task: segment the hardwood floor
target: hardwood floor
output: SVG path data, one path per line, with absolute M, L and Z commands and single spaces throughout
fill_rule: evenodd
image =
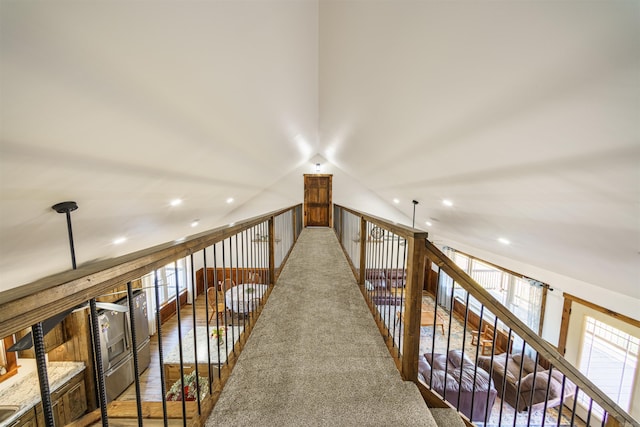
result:
M 159 347 L 157 334 L 150 337 L 150 349 L 151 357 L 149 366 L 139 377 L 141 397 L 142 401 L 153 402 L 158 402 L 162 400 L 161 373 L 159 359 Z M 162 325 L 162 343 L 163 353 L 165 356 L 177 346 L 179 341 L 178 332 L 178 316 L 175 314 Z M 181 325 L 180 329 L 183 337 L 194 327 L 193 310 L 193 305 L 187 304 L 182 306 L 180 311 Z M 207 321 L 204 298 L 201 294 L 195 303 L 196 319 L 196 326 L 206 326 Z M 125 390 L 116 400 L 119 401 L 135 401 L 136 397 L 135 382 Z M 243 325 L 243 320 L 236 317 L 232 320 L 235 324 Z M 211 327 L 215 326 L 215 319 L 212 319 Z

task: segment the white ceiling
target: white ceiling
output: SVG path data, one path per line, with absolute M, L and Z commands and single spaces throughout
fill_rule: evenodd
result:
M 432 237 L 452 240 L 640 299 L 640 2 L 458 1 L 219 1 L 101 2 L 0 0 L 0 291 L 70 267 L 65 220 L 49 208 L 58 201 L 76 200 L 81 208 L 72 214 L 78 262 L 118 255 L 216 226 L 235 216 L 262 213 L 273 208 L 255 200 L 271 200 L 279 206 L 302 202 L 302 173 L 321 156 L 327 167 L 346 178 L 335 182 L 336 202 L 350 206 L 356 192 L 393 205 L 411 221 L 414 199 L 420 202 L 416 209 L 416 227 L 427 229 Z M 111 241 L 122 234 L 129 240 L 117 247 Z M 173 209 L 168 202 L 179 196 L 185 202 Z M 196 231 L 188 225 L 196 217 L 202 222 Z M 454 201 L 451 209 L 440 204 L 443 197 Z M 498 244 L 497 237 L 509 238 L 510 246 Z

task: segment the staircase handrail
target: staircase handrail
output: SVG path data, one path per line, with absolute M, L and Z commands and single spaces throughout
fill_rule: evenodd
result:
M 301 206 L 297 204 L 228 225 L 222 226 L 187 237 L 183 240 L 168 242 L 117 257 L 93 262 L 80 266 L 76 269 L 57 273 L 5 291 L 0 292 L 0 337 L 6 336 L 50 317 L 52 313 L 59 313 L 77 306 L 112 289 L 118 285 L 138 278 L 177 259 L 194 253 L 263 222 L 268 221 L 283 213 Z

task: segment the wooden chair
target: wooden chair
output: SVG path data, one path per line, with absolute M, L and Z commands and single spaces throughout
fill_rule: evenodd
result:
M 480 345 L 481 349 L 481 354 L 484 355 L 491 354 L 494 342 L 493 341 L 493 329 L 487 324 L 485 324 L 481 333 L 479 335 L 477 330 L 471 330 L 472 340 L 471 345 Z
M 211 287 L 207 290 L 208 300 L 209 306 L 211 310 L 211 314 L 209 318 L 208 323 L 210 323 L 215 314 L 217 315 L 219 320 L 219 325 L 225 325 L 225 315 L 227 310 L 224 297 L 224 292 L 220 291 L 216 291 L 216 287 Z
M 228 278 L 227 278 L 222 281 L 219 282 L 219 285 L 220 289 L 223 293 L 230 289 L 236 285 L 234 281 L 232 279 Z

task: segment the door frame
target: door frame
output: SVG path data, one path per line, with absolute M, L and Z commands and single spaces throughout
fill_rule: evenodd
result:
M 329 182 L 328 195 L 328 227 L 331 228 L 333 227 L 333 211 L 332 188 L 332 182 L 333 174 L 304 174 L 303 193 L 303 225 L 305 228 L 309 225 L 307 224 L 308 218 L 308 209 L 307 205 L 306 194 L 304 194 L 304 190 L 306 187 L 306 181 L 307 177 L 324 177 L 328 178 Z

